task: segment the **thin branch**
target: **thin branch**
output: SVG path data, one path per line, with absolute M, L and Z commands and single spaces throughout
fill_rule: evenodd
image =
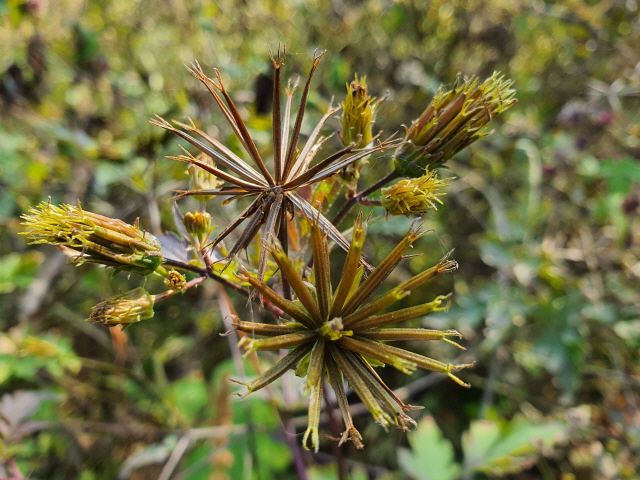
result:
M 370 187 L 356 194 L 348 200 L 346 204 L 343 206 L 334 219 L 332 223 L 337 227 L 341 221 L 345 218 L 354 205 L 362 200 L 399 176 L 395 171 L 395 170 L 381 179 Z
M 210 270 L 186 263 L 169 259 L 164 259 L 163 264 L 169 266 L 197 273 L 203 276 L 205 275 L 231 289 L 245 297 L 249 298 L 250 292 L 246 290 L 239 285 Z M 278 308 L 268 303 L 265 303 L 264 307 L 277 317 L 281 317 L 284 316 L 284 312 Z
M 173 450 L 171 455 L 165 464 L 157 480 L 169 480 L 175 469 L 189 446 L 191 442 L 189 435 L 183 435 L 180 439 Z

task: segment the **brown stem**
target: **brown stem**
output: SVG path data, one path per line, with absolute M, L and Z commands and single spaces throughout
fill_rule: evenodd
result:
M 335 227 L 338 228 L 339 224 L 347 215 L 356 203 L 360 203 L 364 205 L 378 205 L 378 201 L 373 199 L 365 198 L 399 176 L 395 171 L 393 171 L 370 187 L 348 198 L 347 202 L 340 210 L 332 222 Z M 306 264 L 306 268 L 310 268 L 313 266 L 314 260 L 312 256 Z
M 394 171 L 387 175 L 371 186 L 361 192 L 356 194 L 348 199 L 347 203 L 343 206 L 334 219 L 332 223 L 337 227 L 339 224 L 346 216 L 354 205 L 360 202 L 368 196 L 399 176 L 394 169 Z
M 207 269 L 179 261 L 168 259 L 164 259 L 162 264 L 169 266 L 193 272 L 212 279 L 235 291 L 236 292 L 245 297 L 250 298 L 250 292 L 246 290 L 239 285 L 219 275 L 212 271 L 208 271 Z M 283 311 L 271 304 L 265 304 L 264 307 L 278 317 L 283 317 L 284 313 Z
M 183 292 L 194 286 L 198 285 L 208 278 L 205 274 L 203 276 L 195 278 L 186 283 L 180 290 L 167 290 L 167 291 L 157 295 L 154 295 L 153 298 L 155 303 L 166 299 L 174 295 L 179 292 Z
M 293 417 L 285 418 L 278 408 L 278 404 L 274 399 L 273 393 L 268 385 L 265 390 L 269 403 L 281 421 L 282 431 L 286 442 L 291 451 L 295 468 L 299 478 L 303 480 L 308 480 L 308 476 L 304 460 L 295 436 L 296 427 Z M 237 339 L 246 337 L 247 333 L 237 330 L 229 337 L 234 363 L 239 374 L 245 379 Z M 229 318 L 233 315 L 238 316 L 224 288 L 219 290 L 219 305 L 224 318 Z M 256 373 L 261 376 L 262 370 L 256 351 L 249 354 L 249 358 Z M 230 324 L 226 327 L 233 328 Z
M 292 453 L 294 465 L 299 479 L 304 480 L 309 480 L 305 462 L 303 457 L 295 435 L 289 432 L 295 432 L 295 422 L 294 418 L 282 419 L 284 427 L 284 436 L 288 446 Z

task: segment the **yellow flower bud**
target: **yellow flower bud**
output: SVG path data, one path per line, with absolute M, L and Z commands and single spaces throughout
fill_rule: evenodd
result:
M 186 277 L 175 270 L 171 270 L 167 275 L 164 284 L 171 290 L 181 290 L 185 287 L 186 283 Z
M 437 210 L 436 202 L 442 204 L 441 200 L 438 197 L 446 195 L 445 193 L 438 193 L 438 190 L 448 185 L 449 179 L 444 179 L 438 180 L 436 172 L 431 172 L 419 178 L 402 180 L 390 187 L 382 189 L 382 205 L 390 215 L 420 215 L 426 212 L 430 207 Z
M 215 227 L 211 225 L 211 218 L 210 214 L 206 212 L 195 211 L 193 212 L 189 212 L 184 215 L 183 223 L 187 231 L 190 235 L 198 248 L 202 248 L 206 243 L 211 233 Z
M 372 141 L 372 128 L 375 121 L 376 112 L 379 102 L 367 94 L 366 77 L 362 77 L 359 81 L 357 74 L 354 81 L 347 85 L 347 94 L 345 100 L 342 104 L 343 113 L 342 118 L 342 130 L 341 135 L 342 142 L 346 146 L 356 142 L 356 148 L 366 148 Z M 363 164 L 368 160 L 364 158 L 349 165 L 340 172 L 340 178 L 344 181 L 350 184 L 354 183 L 359 177 L 359 172 Z

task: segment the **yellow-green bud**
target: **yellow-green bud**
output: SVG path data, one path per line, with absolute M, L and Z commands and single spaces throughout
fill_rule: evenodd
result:
M 516 91 L 511 88 L 513 81 L 506 79 L 497 71 L 480 85 L 478 78 L 474 76 L 459 85 L 457 80 L 453 90 L 445 93 L 441 87 L 422 115 L 413 122 L 405 137 L 405 142 L 399 146 L 395 154 L 395 170 L 401 177 L 421 177 L 425 170 L 440 166 L 470 144 L 489 133 L 481 133 L 481 129 L 495 117 L 508 109 L 517 101 L 514 97 Z
M 154 236 L 140 229 L 137 220 L 134 226 L 121 221 L 83 210 L 79 203 L 77 207 L 65 204 L 57 206 L 44 201 L 36 208 L 30 208 L 29 213 L 22 216 L 27 231 L 22 233 L 30 240 L 29 244 L 40 244 L 63 245 L 80 253 L 71 260 L 78 263 L 96 263 L 117 269 L 144 275 L 148 275 L 156 270 L 162 262 L 161 244 Z
M 187 169 L 187 173 L 189 176 L 189 182 L 190 190 L 212 190 L 223 184 L 223 181 L 218 180 L 216 176 L 192 164 Z M 197 160 L 214 166 L 214 163 L 210 157 L 204 154 L 197 155 Z M 205 201 L 213 197 L 209 195 L 194 195 L 195 198 L 200 201 Z
M 211 229 L 211 218 L 210 214 L 206 212 L 195 211 L 186 213 L 183 220 L 184 225 L 186 229 L 190 234 L 197 235 L 207 234 Z
M 382 189 L 382 205 L 390 215 L 420 215 L 426 212 L 430 207 L 437 210 L 436 202 L 442 204 L 441 200 L 438 197 L 446 195 L 445 193 L 438 193 L 438 190 L 448 185 L 449 179 L 444 179 L 438 180 L 437 175 L 434 171 L 419 178 L 402 180 L 390 187 Z
M 171 270 L 168 274 L 164 282 L 167 287 L 171 290 L 182 290 L 186 285 L 186 277 L 175 270 Z
M 205 244 L 213 228 L 211 225 L 211 218 L 210 214 L 206 212 L 195 211 L 193 212 L 189 212 L 184 215 L 183 223 L 187 231 L 192 237 L 194 241 L 201 245 Z
M 144 288 L 138 288 L 105 300 L 97 305 L 93 310 L 88 320 L 89 321 L 109 326 L 121 325 L 125 326 L 154 317 L 153 316 L 154 297 L 147 292 Z
M 366 84 L 366 77 L 362 77 L 359 81 L 357 74 L 354 81 L 347 85 L 347 94 L 345 100 L 342 104 L 343 109 L 341 138 L 345 147 L 356 142 L 356 148 L 366 148 L 372 141 L 372 128 L 375 121 L 376 110 L 378 105 L 374 98 L 368 95 Z M 340 178 L 350 184 L 355 182 L 359 177 L 359 172 L 363 164 L 366 164 L 366 157 L 355 162 L 348 166 L 340 172 Z

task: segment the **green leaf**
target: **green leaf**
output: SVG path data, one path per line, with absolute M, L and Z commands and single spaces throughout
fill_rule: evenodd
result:
M 611 192 L 619 192 L 623 194 L 628 193 L 631 181 L 640 182 L 640 163 L 631 159 L 624 160 L 609 160 L 603 161 L 600 165 L 600 174 L 607 178 Z
M 450 442 L 443 438 L 442 434 L 431 416 L 426 416 L 419 423 L 419 428 L 407 436 L 412 450 L 402 449 L 398 452 L 398 459 L 403 471 L 415 480 L 452 480 L 459 477 L 460 466 L 454 462 L 454 455 L 453 448 Z
M 169 390 L 168 396 L 170 400 L 183 415 L 192 422 L 197 418 L 199 414 L 208 408 L 212 409 L 206 387 L 203 381 L 195 375 L 191 375 L 183 378 L 171 384 Z
M 469 430 L 463 436 L 462 444 L 465 455 L 465 467 L 467 471 L 483 472 L 490 475 L 502 475 L 519 472 L 534 464 L 543 447 L 554 445 L 559 433 L 566 429 L 566 425 L 562 422 L 550 422 L 543 424 L 535 424 L 524 419 L 515 419 L 510 425 L 508 431 L 503 431 L 495 421 L 482 420 L 473 422 Z

